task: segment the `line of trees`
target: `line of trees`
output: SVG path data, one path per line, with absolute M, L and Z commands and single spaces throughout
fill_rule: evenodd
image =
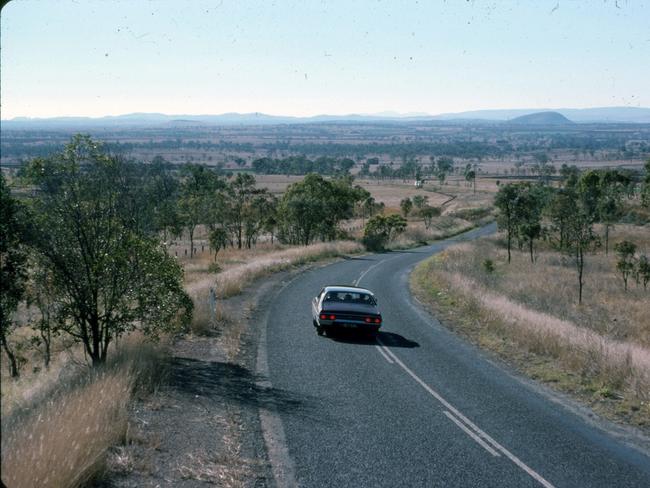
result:
M 256 173 L 261 174 L 300 175 L 305 175 L 311 173 L 316 173 L 324 175 L 347 175 L 355 164 L 352 159 L 346 158 L 320 157 L 314 160 L 310 160 L 305 155 L 299 156 L 291 156 L 280 159 L 275 159 L 267 157 L 257 159 L 252 162 L 252 168 Z
M 542 184 L 514 183 L 501 186 L 495 197 L 495 205 L 499 210 L 497 222 L 501 231 L 505 233 L 508 262 L 511 262 L 511 250 L 515 243 L 520 250 L 527 249 L 531 262 L 535 263 L 535 243 L 544 238 L 559 251 L 572 258 L 577 271 L 578 301 L 582 303 L 584 280 L 584 272 L 586 256 L 601 246 L 604 240 L 605 253 L 609 253 L 609 239 L 610 231 L 620 219 L 623 214 L 625 198 L 635 198 L 638 186 L 627 172 L 616 170 L 591 170 L 581 173 L 568 168 L 563 168 L 563 187 L 553 188 Z M 633 250 L 617 248 L 617 252 L 625 255 L 618 269 L 623 275 L 627 290 L 627 278 L 635 269 L 632 263 Z M 642 197 L 649 191 L 650 181 L 647 175 L 639 190 Z M 641 264 L 641 269 L 645 271 L 646 256 L 641 256 L 637 259 Z M 598 223 L 602 224 L 603 236 L 599 235 L 593 227 Z M 638 280 L 643 280 L 643 271 L 638 271 Z M 647 206 L 648 202 L 642 199 L 642 204 Z M 650 161 L 645 169 L 650 171 Z
M 16 327 L 13 317 L 18 305 L 26 300 L 40 311 L 40 318 L 31 324 L 35 331 L 34 342 L 43 351 L 46 367 L 49 363 L 52 338 L 63 333 L 80 343 L 94 366 L 106 362 L 110 347 L 123 335 L 137 328 L 151 337 L 181 328 L 191 320 L 192 302 L 183 288 L 183 270 L 175 258 L 169 255 L 166 244 L 170 236 L 188 235 L 193 256 L 196 229 L 201 225 L 208 231 L 209 244 L 216 253 L 226 245 L 251 248 L 262 233 L 290 244 L 308 245 L 317 239 L 330 240 L 340 237 L 339 223 L 361 211 L 370 216 L 380 210 L 368 192 L 355 184 L 351 176 L 329 179 L 313 174 L 290 186 L 280 200 L 257 186 L 253 174 L 241 173 L 228 179 L 212 168 L 187 164 L 179 172 L 159 157 L 150 164 L 135 163 L 108 152 L 104 146 L 89 137 L 78 135 L 61 152 L 31 161 L 18 173 L 17 182 L 22 183 L 21 199 L 13 197 L 2 176 L 0 190 L 2 205 L 0 343 L 7 357 L 12 376 L 19 375 L 20 355 L 8 339 Z

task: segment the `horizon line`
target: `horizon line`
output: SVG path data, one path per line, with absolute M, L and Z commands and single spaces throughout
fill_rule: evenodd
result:
M 569 107 L 550 108 L 546 107 L 489 108 L 485 109 L 475 109 L 437 113 L 415 112 L 401 112 L 393 110 L 386 110 L 370 113 L 351 112 L 339 114 L 329 113 L 319 113 L 311 115 L 293 115 L 259 112 L 235 112 L 231 111 L 219 113 L 180 113 L 148 112 L 138 111 L 114 114 L 94 115 L 63 115 L 41 116 L 24 116 L 20 115 L 9 118 L 0 118 L 1 122 L 24 121 L 33 121 L 53 119 L 95 119 L 114 118 L 138 115 L 142 116 L 187 117 L 208 117 L 233 115 L 242 116 L 259 116 L 304 119 L 322 117 L 367 117 L 390 118 L 421 118 L 463 114 L 481 112 L 526 111 L 551 111 L 570 110 L 575 111 L 601 109 L 640 109 L 650 110 L 650 107 L 617 105 L 619 106 L 595 106 L 575 108 Z

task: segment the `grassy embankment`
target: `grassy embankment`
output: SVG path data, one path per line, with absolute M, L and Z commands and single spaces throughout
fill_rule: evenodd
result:
M 447 324 L 482 347 L 493 351 L 514 364 L 524 373 L 562 391 L 571 393 L 604 415 L 649 430 L 650 423 L 650 292 L 634 284 L 625 292 L 622 279 L 616 270 L 616 257 L 612 251 L 607 257 L 602 249 L 587 258 L 583 304 L 577 305 L 577 276 L 571 260 L 549 249 L 540 250 L 535 264 L 531 263 L 526 253 L 514 252 L 512 263 L 508 264 L 503 244 L 498 236 L 457 245 L 421 264 L 412 275 L 411 283 L 416 295 L 433 308 Z M 614 243 L 626 239 L 636 243 L 641 253 L 650 253 L 650 230 L 648 226 L 618 225 L 611 237 L 610 250 Z M 487 271 L 483 261 L 489 258 L 496 264 L 493 272 Z
M 140 337 L 133 335 L 116 349 L 108 364 L 96 371 L 71 363 L 57 366 L 60 375 L 47 381 L 40 379 L 24 380 L 22 385 L 26 390 L 31 385 L 31 396 L 25 390 L 22 402 L 17 398 L 21 385 L 14 386 L 12 404 L 3 396 L 2 449 L 2 479 L 7 487 L 80 487 L 103 472 L 110 447 L 134 441 L 129 434 L 128 405 L 136 395 L 146 394 L 158 385 L 165 370 L 163 349 L 143 342 Z M 120 458 L 117 450 L 111 458 L 111 462 L 119 464 Z M 9 381 L 3 378 L 3 387 Z

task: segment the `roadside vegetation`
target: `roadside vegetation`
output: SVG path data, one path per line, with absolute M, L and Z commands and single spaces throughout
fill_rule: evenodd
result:
M 419 266 L 411 279 L 417 294 L 442 314 L 446 322 L 471 338 L 477 343 L 506 357 L 529 375 L 576 395 L 598 411 L 647 430 L 650 426 L 650 300 L 648 258 L 650 254 L 650 201 L 645 197 L 650 187 L 650 165 L 648 161 L 644 178 L 635 180 L 632 175 L 615 170 L 569 171 L 560 188 L 520 183 L 502 186 L 494 199 L 498 213 L 499 235 L 455 246 Z

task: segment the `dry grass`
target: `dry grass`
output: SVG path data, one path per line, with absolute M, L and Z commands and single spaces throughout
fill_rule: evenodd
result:
M 650 292 L 633 284 L 626 293 L 615 266 L 616 258 L 612 252 L 608 257 L 602 252 L 587 257 L 583 305 L 577 305 L 577 280 L 575 268 L 569 259 L 549 250 L 540 252 L 534 265 L 525 253 L 514 252 L 512 264 L 507 264 L 505 251 L 498 238 L 493 237 L 454 246 L 441 255 L 422 264 L 413 276 L 414 284 L 430 301 L 446 307 L 459 321 L 471 316 L 470 335 L 487 344 L 496 342 L 484 336 L 488 333 L 512 342 L 514 346 L 541 356 L 551 358 L 565 371 L 575 374 L 583 387 L 587 385 L 596 395 L 622 399 L 630 404 L 640 424 L 650 421 Z M 626 238 L 636 243 L 642 252 L 650 253 L 650 228 L 619 225 L 613 234 L 613 243 Z M 495 262 L 496 268 L 493 272 L 486 271 L 482 263 L 489 258 Z
M 246 263 L 231 267 L 218 274 L 216 280 L 216 290 L 219 297 L 229 297 L 241 293 L 242 289 L 256 279 L 271 273 L 287 269 L 293 266 L 309 263 L 317 260 L 336 257 L 362 251 L 363 247 L 358 243 L 350 241 L 319 243 L 307 246 L 287 249 L 282 251 L 273 252 L 266 255 L 251 259 Z
M 8 417 L 3 417 L 2 456 L 2 479 L 8 487 L 74 487 L 83 485 L 102 471 L 108 450 L 124 438 L 127 426 L 127 406 L 133 394 L 150 389 L 160 379 L 162 354 L 158 348 L 144 343 L 140 337 L 134 337 L 124 343 L 113 356 L 110 363 L 98 370 L 86 370 L 57 383 L 48 395 L 30 405 L 25 405 Z

